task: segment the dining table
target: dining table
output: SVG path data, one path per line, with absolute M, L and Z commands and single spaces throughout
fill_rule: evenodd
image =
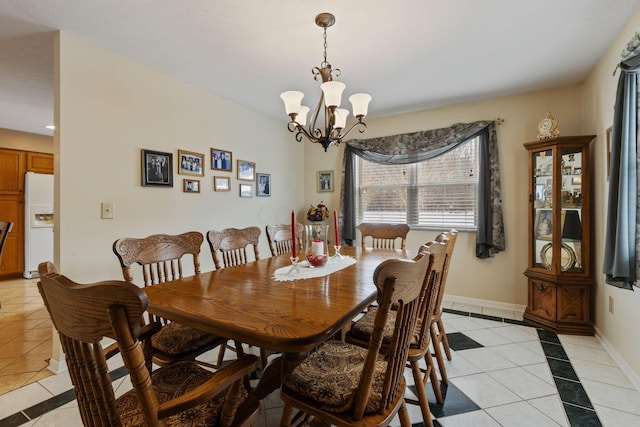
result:
M 261 377 L 253 392 L 258 399 L 262 399 L 280 386 L 282 381 L 291 371 L 315 347 L 338 334 L 359 314 L 375 301 L 377 292 L 373 277 L 376 267 L 386 259 L 395 258 L 409 259 L 415 256 L 415 251 L 384 249 L 367 249 L 343 246 L 341 252 L 344 258 L 331 258 L 325 266 L 305 272 L 306 262 L 298 263 L 298 269 L 287 275 L 292 264 L 291 254 L 285 254 L 161 283 L 144 288 L 149 301 L 148 312 L 234 341 L 272 350 L 283 355 L 272 360 L 263 369 Z M 336 269 L 338 264 L 347 266 Z M 306 277 L 311 273 L 318 277 Z

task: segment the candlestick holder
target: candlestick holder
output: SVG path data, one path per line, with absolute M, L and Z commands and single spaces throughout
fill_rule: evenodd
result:
M 291 257 L 290 259 L 292 264 L 290 269 L 289 270 L 286 274 L 288 276 L 292 274 L 294 272 L 300 275 L 301 273 L 299 269 L 299 262 L 298 264 L 299 257 Z
M 330 258 L 333 259 L 342 259 L 345 257 L 340 253 L 341 247 L 341 245 L 334 245 L 334 251 L 335 249 L 334 255 Z

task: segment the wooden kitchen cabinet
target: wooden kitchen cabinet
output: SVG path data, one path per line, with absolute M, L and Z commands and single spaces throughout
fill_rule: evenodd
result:
M 25 173 L 29 171 L 53 174 L 53 154 L 31 152 L 9 149 L 0 149 L 0 220 L 14 222 L 13 228 L 7 239 L 0 263 L 0 279 L 21 276 L 24 270 L 25 234 L 25 202 L 24 191 Z

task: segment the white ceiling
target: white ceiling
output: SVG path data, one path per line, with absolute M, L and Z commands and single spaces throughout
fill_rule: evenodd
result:
M 284 90 L 303 90 L 308 107 L 317 102 L 319 89 L 310 71 L 322 61 L 322 30 L 313 23 L 317 12 L 333 12 L 337 23 L 328 30 L 328 61 L 343 72 L 339 79 L 348 85 L 344 95 L 368 91 L 373 97 L 368 116 L 377 117 L 582 82 L 640 2 L 638 0 L 327 0 L 5 0 L 0 0 L 0 127 L 43 134 L 52 134 L 43 125 L 53 123 L 53 33 L 59 29 L 234 101 L 287 121 L 279 95 Z

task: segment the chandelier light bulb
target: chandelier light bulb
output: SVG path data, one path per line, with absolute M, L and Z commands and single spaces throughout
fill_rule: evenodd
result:
M 304 95 L 302 92 L 296 91 L 285 91 L 280 96 L 283 101 L 284 101 L 286 113 L 288 115 L 295 114 L 299 114 L 301 107 L 301 102 Z
M 326 107 L 340 107 L 342 94 L 346 86 L 345 84 L 340 82 L 334 81 L 328 81 L 320 85 L 324 95 Z
M 338 129 L 342 129 L 346 126 L 347 116 L 349 115 L 349 111 L 346 109 L 336 109 L 335 114 L 334 128 Z
M 358 93 L 350 96 L 349 99 L 352 105 L 353 111 L 353 115 L 356 117 L 363 117 L 367 115 L 369 102 L 370 102 L 372 98 L 370 95 L 363 93 Z
M 296 119 L 300 126 L 304 126 L 306 125 L 307 115 L 310 110 L 309 107 L 303 106 L 301 106 L 298 115 Z

